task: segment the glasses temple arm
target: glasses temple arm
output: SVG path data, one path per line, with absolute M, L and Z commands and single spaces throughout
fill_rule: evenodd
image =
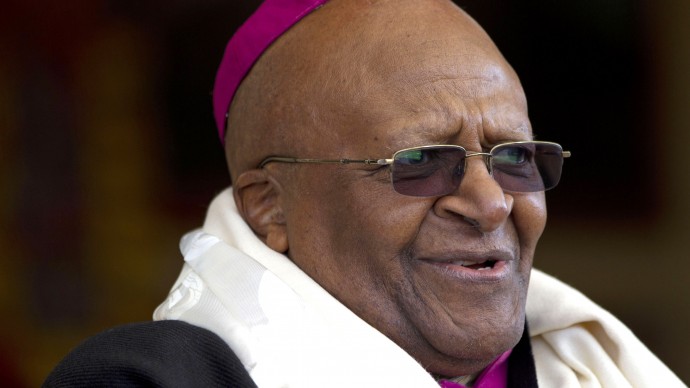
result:
M 359 160 L 347 159 L 311 159 L 303 158 L 281 157 L 268 157 L 259 164 L 259 168 L 263 168 L 267 164 L 272 162 L 289 163 L 307 163 L 330 164 L 349 164 L 354 163 L 358 164 L 379 165 L 388 165 L 393 163 L 393 159 L 363 159 Z

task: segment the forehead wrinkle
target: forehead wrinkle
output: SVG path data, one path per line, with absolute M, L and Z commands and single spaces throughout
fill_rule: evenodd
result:
M 519 83 L 513 75 L 512 68 L 502 62 L 502 56 L 496 56 L 480 51 L 473 50 L 469 53 L 465 52 L 459 54 L 435 53 L 436 57 L 444 57 L 441 62 L 430 59 L 432 55 L 416 53 L 420 60 L 408 62 L 389 60 L 376 70 L 377 79 L 381 84 L 377 89 L 385 91 L 391 105 L 408 113 L 412 116 L 418 116 L 422 113 L 433 112 L 437 114 L 433 124 L 424 128 L 427 132 L 436 128 L 440 139 L 446 133 L 460 131 L 464 123 L 463 116 L 470 113 L 466 104 L 482 99 L 492 99 L 495 95 L 499 95 L 508 88 L 521 95 L 520 99 L 524 100 Z M 432 44 L 427 46 L 441 46 Z
M 392 86 L 399 85 L 398 89 L 401 95 L 412 97 L 419 94 L 411 93 L 403 93 L 408 89 L 424 92 L 427 96 L 432 97 L 439 94 L 449 94 L 456 98 L 462 99 L 466 98 L 475 99 L 481 97 L 488 97 L 507 88 L 515 88 L 515 82 L 507 73 L 507 69 L 500 63 L 475 56 L 467 56 L 467 60 L 462 62 L 466 65 L 452 65 L 440 67 L 436 70 L 427 66 L 424 70 L 418 67 L 394 75 L 386 82 Z

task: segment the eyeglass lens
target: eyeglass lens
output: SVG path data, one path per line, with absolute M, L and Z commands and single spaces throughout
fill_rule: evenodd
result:
M 411 196 L 437 196 L 451 193 L 458 187 L 464 175 L 466 161 L 468 154 L 464 148 L 457 146 L 433 146 L 414 148 L 400 151 L 393 155 L 393 163 L 391 167 L 393 186 L 398 193 Z M 523 142 L 498 145 L 492 149 L 489 164 L 493 177 L 504 190 L 516 192 L 533 192 L 547 190 L 556 186 L 560 178 L 563 161 L 562 148 L 557 143 L 539 142 Z

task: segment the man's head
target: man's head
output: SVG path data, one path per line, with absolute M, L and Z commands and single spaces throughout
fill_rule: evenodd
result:
M 456 144 L 474 152 L 485 152 L 496 144 L 532 139 L 526 101 L 519 80 L 489 38 L 473 20 L 448 0 L 332 0 L 290 29 L 265 52 L 238 89 L 229 112 L 226 151 L 239 210 L 256 234 L 272 248 L 285 254 L 343 304 L 401 346 L 431 372 L 447 376 L 475 373 L 519 340 L 524 324 L 524 306 L 534 250 L 547 218 L 543 193 L 506 193 L 491 176 L 481 158 L 469 158 L 461 185 L 450 194 L 432 197 L 403 196 L 392 189 L 389 166 L 273 163 L 257 168 L 262 159 L 272 155 L 325 159 L 388 159 L 397 150 L 421 145 Z

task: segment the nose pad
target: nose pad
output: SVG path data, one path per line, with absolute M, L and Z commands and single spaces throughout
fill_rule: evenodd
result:
M 493 172 L 492 155 L 488 154 L 482 154 L 482 160 L 483 160 L 489 174 L 489 175 L 493 177 Z

